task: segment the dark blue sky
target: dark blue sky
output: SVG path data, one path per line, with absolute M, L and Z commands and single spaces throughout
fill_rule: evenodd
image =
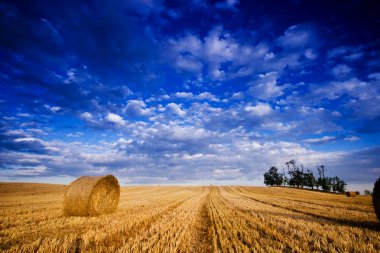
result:
M 184 184 L 207 183 L 230 184 L 262 184 L 262 174 L 272 165 L 282 166 L 287 160 L 296 159 L 312 170 L 319 164 L 326 164 L 329 174 L 344 178 L 351 188 L 368 188 L 380 174 L 380 36 L 380 7 L 373 1 L 237 1 L 181 1 L 129 0 L 125 1 L 12 1 L 0 3 L 0 89 L 0 181 L 68 182 L 79 175 L 116 174 L 122 183 L 142 184 L 157 183 Z

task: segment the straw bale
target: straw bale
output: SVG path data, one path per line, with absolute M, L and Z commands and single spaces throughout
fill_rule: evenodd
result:
M 120 194 L 120 187 L 117 179 L 112 175 L 105 176 L 82 176 L 71 183 L 68 188 L 64 198 L 64 212 L 66 215 L 77 216 L 97 216 L 101 214 L 111 213 L 111 212 L 115 211 L 119 202 Z
M 372 196 L 373 204 L 375 211 L 377 217 L 380 223 L 380 178 L 378 178 L 374 185 L 373 194 Z
M 346 196 L 349 197 L 356 197 L 357 196 L 356 192 L 346 192 Z

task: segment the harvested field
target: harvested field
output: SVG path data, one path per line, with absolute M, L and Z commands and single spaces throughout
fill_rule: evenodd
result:
M 380 231 L 378 221 L 373 210 L 371 197 L 363 196 L 348 198 L 344 195 L 338 195 L 286 188 L 248 187 L 182 187 L 170 186 L 160 187 L 146 186 L 121 188 L 120 203 L 116 212 L 96 217 L 68 217 L 62 212 L 63 199 L 66 188 L 60 185 L 0 183 L 0 251 L 5 252 L 280 252 L 284 251 L 289 252 L 380 252 Z

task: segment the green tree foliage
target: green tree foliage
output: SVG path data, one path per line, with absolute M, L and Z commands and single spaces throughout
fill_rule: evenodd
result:
M 304 172 L 303 179 L 304 183 L 306 187 L 312 188 L 313 190 L 316 185 L 316 180 L 314 175 L 312 171 L 308 169 L 306 172 L 305 174 Z
M 344 193 L 345 191 L 345 189 L 346 183 L 338 177 L 334 177 L 334 179 L 333 177 L 331 181 L 332 183 L 332 190 L 335 192 L 340 193 Z
M 277 168 L 273 166 L 273 168 L 272 166 L 268 172 L 264 173 L 264 183 L 267 185 L 273 186 L 274 185 L 278 186 L 282 185 L 283 181 L 283 177 L 282 175 L 278 173 L 278 169 Z
M 287 165 L 288 173 L 290 177 L 288 182 L 290 186 L 302 187 L 304 186 L 303 181 L 303 166 L 302 169 L 297 165 L 295 160 L 290 160 L 290 161 L 285 163 L 286 167 Z
M 272 166 L 269 171 L 264 173 L 264 184 L 272 186 L 287 185 L 293 187 L 305 187 L 313 189 L 316 187 L 318 191 L 320 187 L 324 191 L 340 193 L 344 193 L 346 184 L 343 180 L 338 177 L 326 177 L 325 175 L 326 167 L 323 165 L 317 165 L 317 178 L 314 174 L 312 170 L 308 169 L 305 170 L 302 164 L 298 165 L 295 160 L 291 160 L 285 163 L 285 164 L 289 177 L 287 177 L 284 170 L 282 174 L 278 173 L 278 169 L 276 167 Z

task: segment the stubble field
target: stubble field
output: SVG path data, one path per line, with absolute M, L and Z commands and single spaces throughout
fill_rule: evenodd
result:
M 380 252 L 380 232 L 377 219 L 373 211 L 370 197 L 361 196 L 356 198 L 349 198 L 339 195 L 285 188 L 247 187 L 168 187 L 122 187 L 119 206 L 117 212 L 97 217 L 66 217 L 62 211 L 62 202 L 66 188 L 61 185 L 0 183 L 0 251 L 5 252 L 285 252 Z

